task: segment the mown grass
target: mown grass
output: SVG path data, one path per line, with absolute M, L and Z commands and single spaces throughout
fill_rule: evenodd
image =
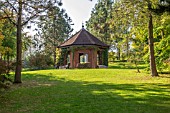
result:
M 160 77 L 152 77 L 148 74 L 142 71 L 141 73 L 136 73 L 136 69 L 125 69 L 83 69 L 51 70 L 27 71 L 22 73 L 23 83 L 18 85 L 14 85 L 5 93 L 1 94 L 0 99 L 0 113 L 58 113 L 169 113 L 170 109 L 170 75 L 160 75 Z

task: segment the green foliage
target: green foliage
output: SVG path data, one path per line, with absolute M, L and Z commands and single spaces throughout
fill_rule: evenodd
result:
M 110 51 L 108 54 L 108 58 L 109 62 L 111 62 L 115 61 L 116 58 L 115 53 L 116 52 Z
M 5 19 L 1 19 L 0 22 L 0 76 L 2 76 L 9 75 L 9 74 L 11 70 L 13 71 L 15 67 L 15 66 L 13 62 L 14 62 L 12 58 L 16 57 L 15 56 L 16 51 L 15 53 L 15 51 L 16 47 L 15 49 L 16 40 L 15 36 L 16 30 L 14 26 L 8 21 L 10 20 Z M 0 14 L 2 14 L 4 16 L 2 12 L 0 12 Z M 5 77 L 3 78 L 6 78 L 7 81 L 7 78 Z M 4 80 L 2 81 L 6 82 Z M 2 82 L 1 79 L 0 81 Z
M 17 48 L 17 52 L 16 65 L 16 69 L 14 82 L 17 83 L 21 83 L 21 79 L 22 61 L 22 33 L 23 27 L 36 18 L 46 11 L 48 9 L 54 5 L 56 6 L 58 5 L 62 5 L 61 1 L 55 0 L 28 0 L 30 1 L 21 0 L 15 1 L 17 0 L 8 1 L 10 0 L 1 0 L 0 3 L 0 9 L 3 13 L 4 11 L 5 16 L 12 24 L 16 26 L 17 30 L 16 36 L 17 38 L 17 44 L 16 42 Z
M 170 7 L 169 9 L 170 5 L 170 1 L 168 0 L 159 0 L 155 1 L 156 3 L 156 7 L 154 8 L 152 8 L 149 10 L 157 14 L 158 15 L 160 15 L 166 12 L 169 12 L 170 14 Z M 154 0 L 152 0 L 152 1 L 153 1 Z
M 2 29 L 2 31 L 4 38 L 2 42 L 2 46 L 3 46 L 5 51 L 4 52 L 2 55 L 3 55 L 2 57 L 7 60 L 9 60 L 9 58 L 15 58 L 16 54 L 16 36 L 15 38 L 16 32 L 16 27 L 12 24 L 11 24 L 9 20 L 6 19 L 4 23 L 4 25 Z
M 140 51 L 135 48 L 135 49 L 130 51 L 130 53 L 128 61 L 130 61 L 130 62 L 135 64 L 136 68 L 138 73 L 140 73 L 140 71 L 138 65 L 139 63 L 143 61 L 142 57 L 143 57 Z
M 28 64 L 31 70 L 32 69 L 36 69 L 34 70 L 39 69 L 45 69 L 51 67 L 52 63 L 53 65 L 52 58 L 50 56 L 46 55 L 45 54 L 40 52 L 36 52 L 35 55 L 31 55 L 29 58 Z
M 111 0 L 100 0 L 95 6 L 95 7 L 91 13 L 91 17 L 86 24 L 87 24 L 87 29 L 93 34 L 97 37 L 100 37 L 100 41 L 101 40 L 107 44 L 110 44 L 110 37 L 111 33 L 109 25 L 110 24 L 109 21 L 111 14 L 110 16 L 111 12 L 112 2 Z
M 12 81 L 13 80 L 9 79 L 9 74 L 11 70 L 14 70 L 14 66 L 15 67 L 13 62 L 12 59 L 15 55 L 15 46 L 16 40 L 14 36 L 15 36 L 15 29 L 13 25 L 13 24 L 10 23 L 9 20 L 8 20 L 4 18 L 5 19 L 0 19 L 0 91 L 2 91 L 10 86 L 8 85 L 12 83 Z M 0 12 L 0 16 L 4 16 L 2 12 Z
M 156 49 L 157 53 L 157 59 L 156 59 L 158 66 L 158 68 L 161 72 L 162 70 L 162 69 L 166 68 L 169 66 L 165 63 L 165 59 L 166 61 L 169 57 L 170 59 L 170 45 L 169 47 L 170 39 L 170 34 L 166 39 L 162 39 L 157 46 L 160 47 Z
M 10 70 L 12 69 L 12 63 L 9 64 L 5 61 L 1 59 L 0 60 L 0 93 L 1 91 L 2 90 L 8 88 L 9 84 L 13 82 L 12 81 L 9 77 Z
M 47 15 L 45 16 L 40 16 L 39 18 L 39 22 L 37 22 L 39 28 L 37 29 L 36 29 L 38 33 L 37 35 L 43 39 L 42 45 L 46 48 L 44 48 L 46 53 L 47 54 L 51 55 L 53 58 L 53 63 L 55 66 L 56 62 L 56 47 L 69 37 L 73 29 L 71 27 L 72 20 L 71 19 L 65 11 L 66 10 L 60 9 L 60 8 L 56 6 L 53 6 L 47 10 L 44 15 Z
M 108 66 L 108 48 L 104 49 L 102 53 L 102 56 L 103 60 L 102 58 L 103 64 L 103 65 Z
M 1 54 L 4 53 L 4 49 L 2 45 L 2 40 L 3 42 L 4 37 L 2 33 L 2 29 L 4 24 L 4 20 L 0 20 L 0 52 Z
M 109 37 L 110 45 L 112 45 L 112 49 L 114 49 L 116 53 L 118 60 L 122 59 L 134 59 L 139 58 L 144 61 L 148 63 L 148 67 L 153 58 L 149 58 L 149 57 L 151 53 L 149 49 L 149 45 L 148 41 L 149 33 L 148 25 L 150 14 L 153 18 L 153 32 L 155 49 L 156 63 L 159 70 L 160 71 L 165 69 L 169 66 L 168 65 L 165 61 L 170 57 L 169 47 L 170 21 L 169 16 L 170 18 L 169 13 L 165 13 L 161 15 L 155 15 L 154 10 L 158 10 L 156 9 L 159 8 L 159 1 L 157 0 L 146 0 L 142 1 L 136 0 L 133 1 L 129 0 L 120 0 L 114 3 L 115 2 L 109 2 L 109 0 L 106 1 L 100 0 L 96 5 L 91 14 L 91 17 L 87 23 L 87 28 L 96 35 L 100 36 L 104 36 L 109 32 L 102 32 L 102 31 L 106 25 L 107 30 L 109 30 L 110 35 Z M 130 52 L 135 52 L 131 54 Z M 148 68 L 149 70 L 153 68 Z M 135 58 L 134 57 L 136 54 Z
M 156 44 L 156 62 L 158 66 L 159 71 L 163 71 L 161 70 L 168 68 L 168 63 L 166 63 L 166 60 L 170 58 L 170 48 L 169 43 L 170 45 L 170 16 L 166 13 L 164 14 L 160 17 L 160 21 L 159 26 L 156 26 L 155 31 L 155 36 L 157 41 Z
M 64 65 L 64 61 L 66 57 L 67 59 L 68 51 L 66 48 L 61 48 L 60 55 L 59 53 L 59 58 L 57 64 L 57 65 L 62 66 Z
M 100 37 L 102 41 L 108 44 L 113 46 L 116 50 L 117 53 L 117 57 L 120 61 L 120 57 L 123 58 L 125 57 L 128 58 L 129 51 L 130 47 L 130 40 L 129 29 L 131 25 L 130 24 L 130 20 L 126 19 L 127 18 L 122 15 L 125 15 L 123 11 L 121 12 L 117 12 L 118 8 L 116 7 L 118 3 L 115 3 L 111 0 L 100 0 L 95 6 L 91 14 L 91 17 L 87 23 L 87 29 L 91 32 L 98 37 Z M 125 55 L 126 53 L 126 56 Z

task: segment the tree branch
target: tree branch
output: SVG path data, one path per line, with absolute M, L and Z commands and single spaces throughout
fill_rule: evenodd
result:
M 18 12 L 16 8 L 7 0 L 6 0 L 7 2 L 18 15 Z
M 11 19 L 11 15 L 10 17 L 7 12 L 4 10 L 2 11 L 5 13 L 6 17 L 10 22 L 16 26 L 18 25 Z
M 31 16 L 29 17 L 31 18 L 29 18 L 24 22 L 23 23 L 21 26 L 23 26 L 27 24 L 30 20 L 34 18 L 39 14 L 43 12 L 49 8 L 47 8 L 41 11 L 38 11 L 38 12 Z

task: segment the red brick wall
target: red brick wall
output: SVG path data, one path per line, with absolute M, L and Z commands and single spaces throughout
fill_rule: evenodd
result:
M 97 66 L 97 51 L 93 49 L 81 49 L 79 50 L 75 50 L 73 55 L 72 51 L 70 54 L 70 68 L 76 68 L 78 63 L 79 63 L 79 53 L 83 53 L 88 54 L 88 62 L 90 62 L 90 67 L 92 68 L 96 68 Z

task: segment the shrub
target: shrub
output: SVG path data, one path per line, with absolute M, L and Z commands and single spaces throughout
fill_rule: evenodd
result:
M 38 52 L 36 53 L 34 54 L 36 55 L 32 55 L 29 57 L 28 64 L 31 69 L 36 69 L 34 70 L 39 69 L 45 69 L 49 67 L 53 64 L 52 59 L 51 57 L 42 53 Z
M 9 84 L 13 82 L 12 81 L 9 77 L 9 73 L 12 68 L 13 68 L 12 63 L 9 63 L 9 64 L 5 61 L 1 59 L 0 60 L 0 90 L 6 88 L 8 88 Z

